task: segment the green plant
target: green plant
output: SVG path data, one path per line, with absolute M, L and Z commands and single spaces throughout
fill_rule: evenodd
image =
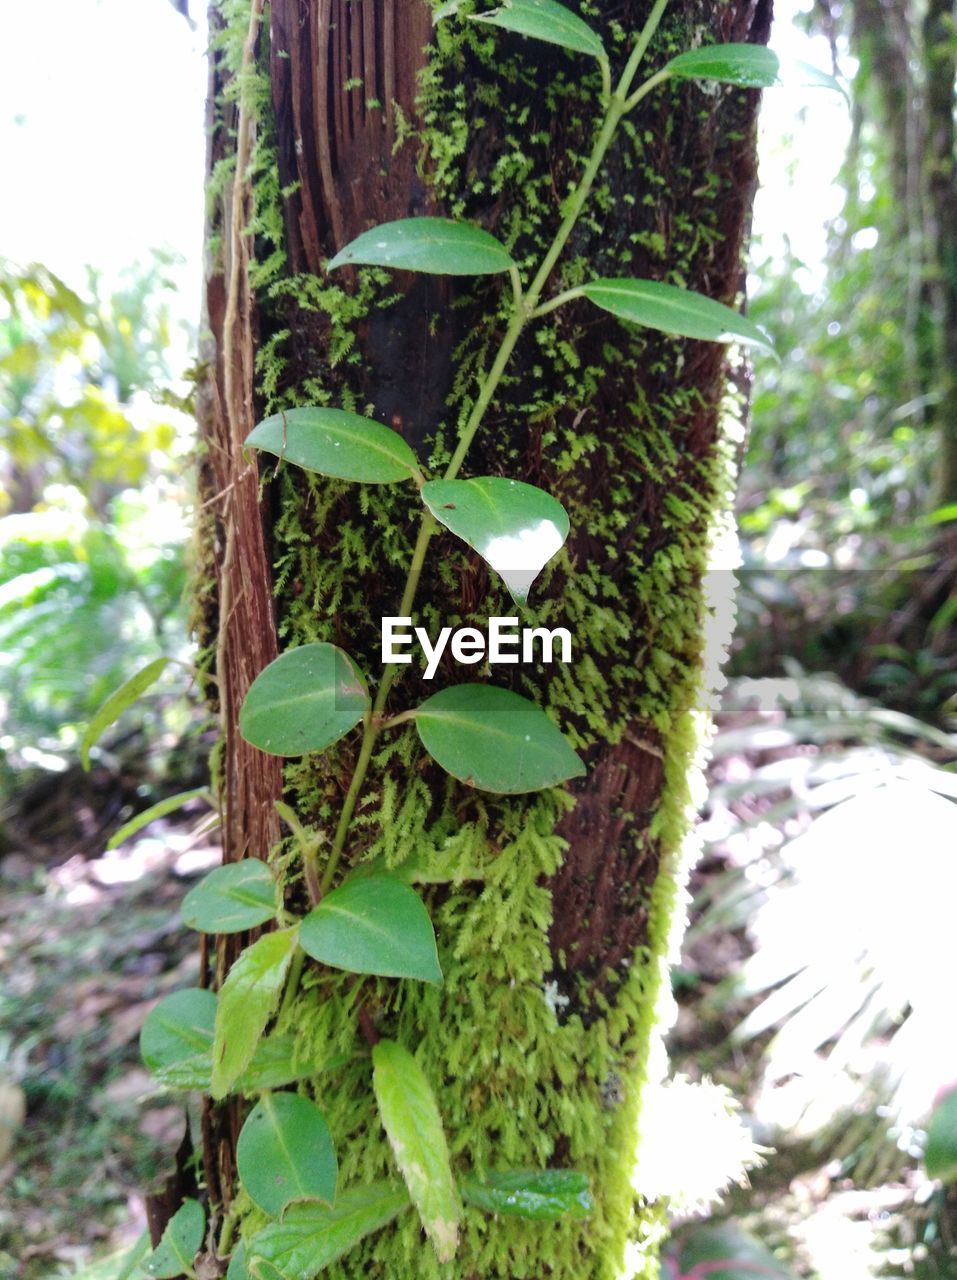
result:
M 442 976 L 426 906 L 403 878 L 373 866 L 339 873 L 379 736 L 411 720 L 431 758 L 465 784 L 505 794 L 553 787 L 584 771 L 572 745 L 536 704 L 507 690 L 474 683 L 442 689 L 413 710 L 390 716 L 388 702 L 398 669 L 387 668 L 373 699 L 363 673 L 346 650 L 330 643 L 309 643 L 287 651 L 262 671 L 249 689 L 240 716 L 240 732 L 253 745 L 280 757 L 323 751 L 360 725 L 361 745 L 332 841 L 323 848 L 293 813 L 282 812 L 294 836 L 312 908 L 300 919 L 271 887 L 266 863 L 215 872 L 189 907 L 190 922 L 205 932 L 240 932 L 273 918 L 277 927 L 255 939 L 235 959 L 217 998 L 204 991 L 184 992 L 157 1007 L 143 1030 L 143 1058 L 169 1082 L 188 1076 L 217 1097 L 282 1088 L 303 1069 L 270 1026 L 307 979 L 321 996 L 323 976 L 306 958 L 355 974 L 355 1010 L 371 1050 L 372 1085 L 406 1190 L 382 1183 L 335 1189 L 332 1161 L 309 1171 L 298 1145 L 299 1126 L 277 1110 L 254 1110 L 246 1123 L 274 1133 L 268 1144 L 240 1135 L 240 1181 L 249 1200 L 274 1219 L 263 1227 L 255 1216 L 230 1265 L 259 1277 L 311 1276 L 365 1235 L 414 1205 L 441 1263 L 455 1255 L 461 1197 L 492 1210 L 543 1219 L 588 1211 L 588 1189 L 575 1169 L 513 1169 L 484 1175 L 481 1182 L 453 1177 L 437 1098 L 408 1047 L 380 1038 L 363 1014 L 362 974 L 438 983 Z M 648 93 L 670 80 L 699 79 L 748 86 L 769 85 L 776 74 L 776 59 L 761 47 L 729 45 L 681 53 L 636 88 L 637 71 L 667 4 L 658 0 L 615 87 L 602 42 L 579 17 L 550 0 L 515 0 L 480 21 L 550 40 L 595 58 L 605 90 L 591 156 L 564 203 L 561 225 L 528 282 L 499 240 L 464 222 L 426 217 L 387 224 L 360 236 L 333 258 L 328 268 L 364 266 L 449 274 L 502 274 L 511 280 L 512 306 L 504 333 L 462 421 L 449 464 L 441 479 L 427 478 L 405 440 L 381 423 L 342 409 L 312 406 L 277 414 L 256 426 L 246 445 L 323 475 L 368 484 L 409 484 L 417 490 L 424 508 L 397 617 L 411 617 L 427 547 L 441 524 L 476 548 L 522 603 L 535 574 L 562 547 L 569 523 L 557 501 L 534 487 L 496 477 L 458 478 L 521 333 L 535 320 L 580 297 L 629 323 L 713 342 L 739 341 L 766 348 L 769 340 L 757 326 L 707 297 L 652 280 L 592 280 L 545 298 L 546 285 L 582 212 L 615 132 Z M 264 1193 L 277 1144 L 293 1173 L 279 1197 Z M 224 1222 L 217 1252 L 230 1253 L 237 1221 L 250 1212 L 242 1198 Z M 319 1133 L 322 1120 L 314 1107 L 307 1125 Z

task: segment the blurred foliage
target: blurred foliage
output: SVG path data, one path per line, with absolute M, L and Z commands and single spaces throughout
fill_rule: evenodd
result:
M 77 730 L 110 690 L 146 659 L 185 650 L 183 549 L 188 530 L 185 514 L 191 491 L 181 474 L 188 469 L 192 433 L 183 398 L 174 393 L 166 352 L 176 336 L 171 332 L 165 259 L 157 258 L 149 267 L 128 270 L 112 289 L 91 271 L 82 294 L 42 266 L 17 267 L 0 262 L 0 612 L 0 661 L 4 675 L 0 711 L 0 789 L 23 766 L 65 767 L 76 745 Z

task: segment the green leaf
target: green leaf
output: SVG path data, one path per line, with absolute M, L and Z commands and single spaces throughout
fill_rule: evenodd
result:
M 756 1238 L 743 1231 L 732 1222 L 715 1224 L 708 1223 L 690 1228 L 680 1244 L 680 1271 L 691 1280 L 759 1280 L 764 1277 L 768 1280 L 794 1280 L 793 1274 Z
M 139 831 L 157 819 L 180 809 L 193 800 L 203 798 L 212 806 L 213 802 L 211 794 L 206 786 L 167 797 L 139 813 L 118 829 L 110 838 L 106 845 L 107 850 L 113 850 Z
M 104 701 L 88 724 L 80 743 L 80 752 L 83 768 L 88 771 L 91 767 L 90 750 L 106 729 L 116 721 L 122 713 L 138 700 L 143 693 L 154 684 L 173 659 L 164 657 L 152 661 L 126 681 Z
M 447 688 L 427 699 L 415 712 L 415 723 L 425 749 L 446 771 L 471 786 L 500 794 L 515 794 L 543 789 L 584 774 L 584 765 L 560 731 L 536 704 L 510 691 L 489 685 L 463 684 Z
M 678 55 L 667 63 L 663 69 L 675 78 L 717 81 L 741 87 L 770 87 L 778 81 L 779 61 L 777 55 L 763 45 L 729 43 L 698 47 Z
M 803 60 L 795 60 L 784 65 L 782 79 L 787 83 L 800 77 L 799 82 L 802 87 L 822 88 L 839 93 L 848 105 L 851 106 L 849 93 L 835 76 Z
M 504 246 L 489 233 L 466 222 L 434 217 L 419 217 L 382 224 L 356 237 L 329 262 L 328 271 L 348 264 L 371 265 L 435 274 L 454 275 L 494 274 L 510 270 L 515 264 Z
M 148 1014 L 140 1033 L 140 1053 L 145 1066 L 151 1071 L 158 1074 L 175 1069 L 196 1059 L 197 1055 L 209 1054 L 212 1048 L 217 1001 L 215 995 L 209 990 L 191 988 L 176 992 L 164 998 Z
M 307 1099 L 291 1092 L 265 1095 L 246 1118 L 237 1145 L 237 1166 L 240 1179 L 253 1202 L 269 1216 L 278 1217 L 289 1203 L 297 1199 L 321 1200 L 331 1205 L 335 1199 L 337 1176 L 337 1160 L 328 1126 L 321 1110 Z
M 281 1223 L 270 1224 L 251 1239 L 248 1248 L 249 1265 L 255 1280 L 309 1280 L 354 1247 L 361 1239 L 385 1226 L 410 1204 L 406 1190 L 383 1182 L 341 1192 L 332 1208 L 312 1203 L 290 1205 Z
M 373 1085 L 382 1121 L 397 1163 L 440 1263 L 448 1263 L 456 1252 L 461 1209 L 450 1166 L 448 1149 L 437 1104 L 429 1083 L 417 1062 L 407 1050 L 390 1040 L 381 1040 L 373 1048 Z
M 764 331 L 736 311 L 700 294 L 658 282 L 636 279 L 601 279 L 582 286 L 582 293 L 598 306 L 624 320 L 675 335 L 717 342 L 737 342 L 758 347 L 774 355 L 773 346 Z
M 274 455 L 301 468 L 334 478 L 364 483 L 389 484 L 408 480 L 419 474 L 415 455 L 401 435 L 378 421 L 336 408 L 303 407 L 270 417 L 257 425 L 246 439 L 245 445 Z
M 250 929 L 273 918 L 276 913 L 276 885 L 269 867 L 259 859 L 249 858 L 214 869 L 184 897 L 181 907 L 182 919 L 187 926 L 200 932 L 227 934 Z
M 307 1077 L 341 1066 L 345 1060 L 344 1055 L 338 1055 L 320 1063 L 303 1063 L 296 1065 L 295 1040 L 293 1036 L 275 1034 L 262 1039 L 257 1046 L 251 1062 L 236 1080 L 233 1088 L 236 1093 L 257 1093 L 265 1089 L 278 1089 Z M 170 1090 L 197 1090 L 208 1094 L 211 1090 L 212 1070 L 212 1042 L 214 1011 L 210 1023 L 209 1049 L 166 1065 L 152 1068 L 157 1085 Z
M 243 1239 L 236 1246 L 231 1256 L 226 1274 L 226 1280 L 251 1280 L 247 1264 L 246 1243 Z
M 205 1226 L 205 1214 L 200 1204 L 194 1199 L 185 1199 L 181 1206 L 169 1221 L 157 1246 L 143 1264 L 148 1275 L 158 1280 L 172 1280 L 192 1271 L 193 1261 L 202 1243 Z
M 928 1126 L 924 1159 L 928 1175 L 947 1183 L 957 1181 L 957 1087 L 945 1095 L 938 1103 L 932 1112 Z
M 541 1220 L 552 1220 L 567 1216 L 585 1218 L 594 1210 L 587 1176 L 575 1170 L 561 1169 L 497 1171 L 489 1174 L 483 1182 L 471 1176 L 461 1182 L 461 1192 L 464 1200 L 487 1212 Z
M 215 1018 L 211 1094 L 216 1100 L 225 1097 L 239 1076 L 249 1065 L 265 1028 L 277 1005 L 292 955 L 297 945 L 298 926 L 265 934 L 242 952 L 233 964 L 220 993 Z
M 600 59 L 605 59 L 606 53 L 602 40 L 577 14 L 554 0 L 508 0 L 504 6 L 489 13 L 470 15 L 471 20 L 492 25 Z
M 323 963 L 346 971 L 440 983 L 442 979 L 432 924 L 425 906 L 415 891 L 395 876 L 377 874 L 350 880 L 329 894 L 301 921 L 300 944 L 309 955 Z
M 240 711 L 240 732 L 247 741 L 264 751 L 281 756 L 296 756 L 325 749 L 337 741 L 362 720 L 371 705 L 365 680 L 348 654 L 332 644 L 322 642 L 303 645 L 282 654 L 262 671 L 250 687 Z
M 514 601 L 525 604 L 532 583 L 546 563 L 560 550 L 568 535 L 570 522 L 562 505 L 543 490 L 525 483 L 500 477 L 482 477 L 464 480 L 440 480 L 427 482 L 421 489 L 422 500 L 435 518 L 474 549 L 503 579 Z

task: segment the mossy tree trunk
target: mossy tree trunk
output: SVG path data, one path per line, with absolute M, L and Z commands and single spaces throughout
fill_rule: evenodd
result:
M 528 797 L 498 798 L 455 783 L 428 761 L 409 727 L 382 740 L 351 828 L 347 862 L 415 860 L 437 931 L 445 986 L 355 980 L 311 967 L 281 1020 L 317 1069 L 307 1086 L 326 1111 L 339 1148 L 341 1187 L 395 1174 L 373 1102 L 365 1024 L 413 1049 L 435 1089 L 457 1170 L 571 1165 L 589 1173 L 596 1204 L 591 1218 L 552 1225 L 486 1217 L 469 1209 L 456 1263 L 440 1270 L 410 1214 L 329 1269 L 333 1277 L 604 1278 L 651 1274 L 662 1209 L 637 1197 L 631 1186 L 641 1093 L 649 1074 L 689 822 L 689 786 L 701 748 L 705 618 L 702 583 L 710 531 L 729 501 L 725 349 L 630 329 L 581 302 L 552 313 L 527 330 L 465 467 L 468 474 L 504 474 L 543 486 L 567 506 L 572 530 L 566 549 L 536 588 L 534 621 L 572 631 L 573 663 L 538 669 L 495 667 L 487 677 L 537 698 L 575 741 L 589 768 L 583 782 Z M 326 277 L 324 261 L 374 222 L 431 212 L 461 215 L 495 232 L 525 269 L 537 262 L 557 226 L 558 204 L 587 156 L 598 112 L 599 76 L 562 50 L 451 20 L 433 31 L 425 0 L 274 0 L 259 25 L 248 0 L 217 0 L 212 9 L 207 383 L 201 413 L 205 442 L 199 631 L 215 664 L 225 728 L 217 772 L 225 804 L 225 858 L 268 857 L 281 869 L 290 906 L 306 903 L 296 853 L 281 840 L 273 804 L 282 794 L 309 825 L 330 834 L 350 779 L 358 739 L 280 769 L 239 739 L 235 715 L 248 682 L 279 648 L 324 638 L 344 645 L 374 680 L 380 675 L 380 618 L 395 613 L 410 558 L 415 516 L 405 491 L 351 487 L 285 467 L 266 469 L 263 490 L 240 445 L 258 415 L 319 402 L 369 413 L 403 433 L 427 464 L 447 456 L 505 314 L 500 283 L 364 272 Z M 553 281 L 555 291 L 590 274 L 665 278 L 733 304 L 743 284 L 741 254 L 753 189 L 756 92 L 686 85 L 652 95 L 622 131 Z M 515 612 L 482 562 L 449 541 L 433 540 L 415 613 L 431 629 Z M 700 42 L 767 39 L 769 0 L 672 0 L 647 65 Z M 213 1206 L 233 1203 L 237 1106 L 206 1107 L 204 1169 Z M 586 8 L 619 65 L 652 6 L 644 0 L 598 0 Z M 475 670 L 446 665 L 430 685 L 409 667 L 391 697 L 396 713 Z M 220 979 L 232 956 L 224 946 L 207 960 L 209 981 Z M 346 1064 L 323 1073 L 322 1063 L 342 1054 Z

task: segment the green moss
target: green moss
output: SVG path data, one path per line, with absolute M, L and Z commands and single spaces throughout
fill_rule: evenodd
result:
M 537 431 L 551 486 L 567 506 L 577 538 L 551 567 L 538 593 L 537 621 L 568 626 L 575 637 L 576 663 L 531 689 L 579 747 L 618 741 L 626 731 L 661 735 L 665 782 L 654 812 L 632 839 L 659 865 L 648 900 L 646 936 L 627 965 L 568 995 L 548 942 L 554 906 L 548 886 L 566 852 L 556 829 L 572 800 L 562 791 L 504 802 L 422 778 L 424 759 L 412 728 L 383 737 L 354 824 L 349 856 L 415 866 L 435 922 L 446 981 L 441 989 L 308 972 L 296 1002 L 283 1015 L 307 1064 L 346 1054 L 348 1064 L 309 1081 L 338 1142 L 342 1187 L 396 1173 L 371 1096 L 369 1052 L 356 1033 L 356 1004 L 363 1000 L 383 1031 L 415 1050 L 440 1102 L 456 1167 L 480 1170 L 559 1163 L 588 1171 L 597 1199 L 593 1217 L 547 1227 L 467 1212 L 462 1247 L 452 1267 L 439 1268 L 411 1213 L 324 1273 L 332 1279 L 581 1277 L 586 1280 L 650 1279 L 664 1229 L 664 1206 L 639 1203 L 631 1187 L 643 1088 L 661 1069 L 660 1033 L 668 1010 L 667 959 L 682 921 L 692 792 L 705 735 L 702 582 L 712 521 L 727 499 L 727 453 L 716 447 L 701 460 L 685 440 L 701 394 L 682 380 L 677 347 L 622 328 L 594 351 L 582 312 L 561 312 L 537 327 L 521 351 L 522 376 L 505 379 L 496 416 Z M 526 270 L 540 258 L 590 134 L 598 76 L 559 69 L 543 87 L 525 51 L 470 23 L 443 23 L 422 81 L 420 122 L 402 120 L 400 145 L 417 146 L 421 172 L 449 213 L 480 217 L 494 203 L 497 231 Z M 402 583 L 414 534 L 415 496 L 403 491 L 345 486 L 283 469 L 273 532 L 280 632 L 284 645 L 336 638 L 370 674 L 378 671 L 378 616 L 369 583 Z M 393 282 L 382 273 L 362 271 L 354 294 L 311 276 L 287 277 L 268 88 L 262 70 L 239 87 L 258 117 L 254 157 L 253 274 L 265 335 L 257 357 L 258 393 L 266 410 L 308 402 L 365 407 L 360 328 L 372 313 L 393 304 Z M 623 196 L 601 181 L 559 270 L 555 288 L 576 284 L 591 270 L 620 275 L 640 264 L 665 263 L 676 282 L 699 275 L 719 235 L 707 202 L 664 219 L 665 190 L 654 159 L 672 140 L 629 126 L 615 160 L 631 178 Z M 442 461 L 500 328 L 508 299 L 482 283 L 456 296 L 472 318 L 476 296 L 491 305 L 459 338 L 445 419 L 435 425 L 431 460 Z M 332 831 L 356 747 L 350 740 L 325 756 L 289 764 L 287 791 L 308 823 Z M 452 623 L 464 558 L 446 544 L 432 557 L 421 612 L 426 626 Z M 515 472 L 527 443 L 518 429 L 477 445 L 484 465 Z M 547 130 L 530 128 L 529 101 L 541 97 L 566 123 L 566 153 L 555 159 Z M 306 315 L 321 320 L 307 373 L 290 355 L 293 326 Z M 224 58 L 235 68 L 246 3 L 225 0 Z M 470 170 L 474 137 L 493 122 L 496 147 L 487 167 Z M 673 23 L 657 41 L 662 52 L 683 46 L 686 30 Z M 609 369 L 628 394 L 610 405 L 603 397 Z M 294 854 L 285 848 L 290 899 L 301 893 Z M 508 610 L 493 583 L 479 616 Z M 641 520 L 633 515 L 638 484 L 651 491 Z M 229 170 L 225 162 L 211 186 L 214 199 Z M 582 483 L 592 472 L 608 478 L 604 487 Z M 689 167 L 685 183 L 707 187 Z

